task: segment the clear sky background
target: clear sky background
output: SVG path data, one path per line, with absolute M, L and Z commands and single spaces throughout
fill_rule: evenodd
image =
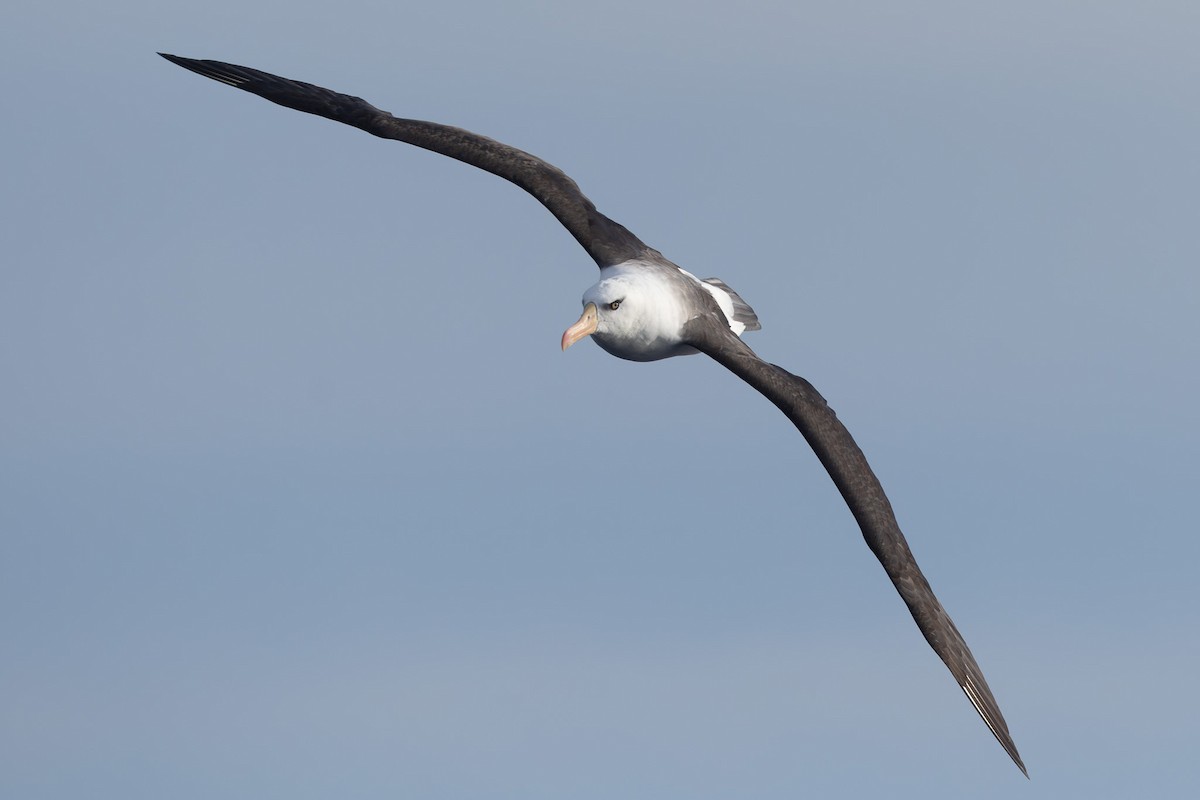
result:
M 0 24 L 3 166 L 0 197 L 0 797 L 23 798 L 932 798 L 1196 797 L 1200 658 L 1197 521 L 1200 436 L 1200 6 L 1193 2 L 823 3 L 306 2 L 16 2 Z M 568 171 L 602 210 L 693 273 L 723 277 L 755 307 L 765 328 L 748 339 L 763 356 L 811 379 L 838 411 L 879 472 L 919 561 L 983 666 L 1033 778 L 1022 779 L 924 642 L 804 440 L 768 402 L 703 356 L 645 365 L 617 361 L 589 342 L 557 352 L 596 268 L 535 200 L 493 176 L 422 151 L 278 107 L 176 68 L 154 51 L 242 63 L 364 97 L 395 114 L 461 125 L 532 151 Z

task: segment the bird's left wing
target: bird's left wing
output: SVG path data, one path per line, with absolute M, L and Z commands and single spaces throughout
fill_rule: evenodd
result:
M 548 209 L 602 268 L 650 254 L 658 255 L 623 226 L 600 213 L 572 179 L 559 169 L 537 157 L 516 148 L 460 128 L 429 122 L 399 118 L 377 108 L 361 98 L 332 91 L 316 85 L 284 78 L 254 69 L 212 60 L 198 60 L 160 53 L 166 59 L 189 70 L 292 109 L 320 116 L 359 128 L 378 137 L 397 140 L 442 154 L 505 178 L 530 193 Z
M 737 375 L 774 403 L 800 430 L 833 480 L 858 523 L 868 546 L 878 558 L 932 649 L 940 657 L 1003 748 L 1026 776 L 1027 772 L 996 701 L 967 644 L 924 577 L 900 529 L 888 498 L 856 442 L 824 399 L 808 381 L 761 359 L 720 321 L 706 316 L 693 319 L 685 329 L 685 340 Z

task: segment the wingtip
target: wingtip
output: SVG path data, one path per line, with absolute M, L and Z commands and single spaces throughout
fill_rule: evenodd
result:
M 994 727 L 992 731 L 999 743 L 1024 776 L 1029 780 L 1029 773 L 1012 739 L 1008 734 L 1006 727 L 1002 736 Z M 985 722 L 989 721 L 985 718 Z
M 158 55 L 172 63 L 185 68 L 191 69 L 188 62 L 194 61 L 193 60 L 163 52 L 158 52 Z
M 1024 776 L 1028 780 L 1030 776 L 1026 767 L 1022 759 L 1010 737 L 1006 738 L 996 737 L 1006 752 Z

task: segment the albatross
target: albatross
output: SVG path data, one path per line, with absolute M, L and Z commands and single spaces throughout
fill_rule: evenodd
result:
M 160 53 L 167 60 L 208 78 L 257 95 L 276 104 L 350 125 L 382 138 L 397 140 L 459 160 L 508 180 L 535 197 L 556 217 L 598 265 L 601 279 L 584 292 L 582 316 L 562 334 L 562 350 L 588 337 L 610 354 L 630 361 L 650 361 L 702 352 L 739 377 L 777 406 L 803 435 L 841 493 L 870 548 L 883 567 L 931 648 L 943 661 L 986 725 L 1023 774 L 1029 777 L 997 703 L 966 642 L 930 587 L 904 538 L 888 498 L 858 445 L 818 391 L 806 380 L 760 358 L 740 337 L 761 327 L 753 309 L 720 279 L 697 279 L 598 210 L 566 173 L 534 155 L 478 134 L 447 125 L 395 117 L 360 98 L 249 68 L 212 60 L 197 60 Z

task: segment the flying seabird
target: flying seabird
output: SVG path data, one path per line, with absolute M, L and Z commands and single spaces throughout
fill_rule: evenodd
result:
M 354 126 L 378 137 L 398 140 L 462 161 L 508 180 L 534 196 L 569 231 L 600 268 L 600 280 L 583 294 L 583 315 L 562 334 L 562 350 L 587 336 L 612 355 L 632 361 L 651 361 L 699 352 L 708 355 L 764 395 L 794 423 L 829 473 L 859 525 L 866 543 L 881 563 L 929 644 L 947 667 L 993 734 L 1023 773 L 1028 775 L 997 703 L 965 641 L 935 595 L 911 553 L 883 489 L 855 441 L 820 394 L 806 380 L 759 358 L 739 337 L 761 327 L 753 310 L 720 279 L 699 279 L 671 262 L 621 225 L 601 214 L 567 174 L 533 155 L 478 134 L 442 124 L 398 118 L 359 98 L 245 67 L 209 60 L 196 60 L 160 53 L 163 57 L 184 68 L 290 108 Z

